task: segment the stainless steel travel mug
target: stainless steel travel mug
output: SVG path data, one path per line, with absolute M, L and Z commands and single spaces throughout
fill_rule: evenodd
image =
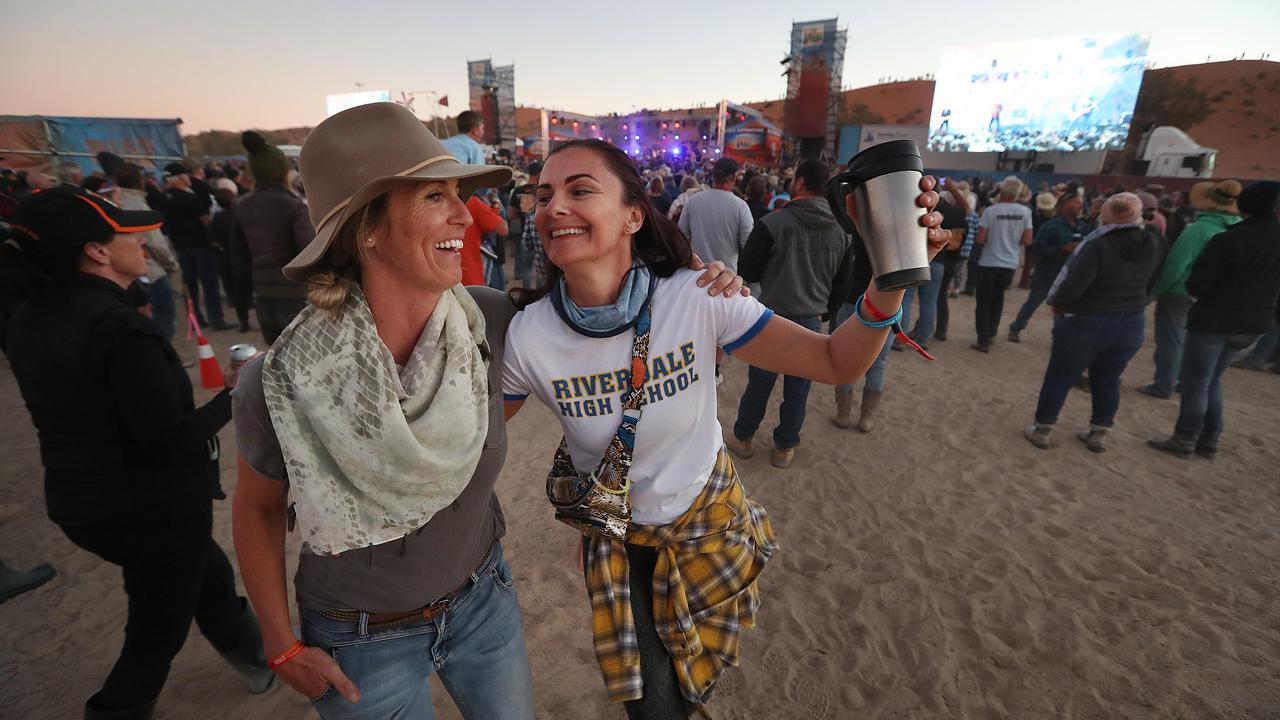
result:
M 925 210 L 915 204 L 920 193 L 919 182 L 923 175 L 923 163 L 916 144 L 910 140 L 899 140 L 876 145 L 855 155 L 850 162 L 848 171 L 833 178 L 827 187 L 827 199 L 833 213 L 844 228 L 860 237 L 873 273 L 876 288 L 883 291 L 909 288 L 926 284 L 930 281 L 927 229 L 918 223 Z M 853 196 L 857 218 L 851 221 L 846 210 L 845 197 Z

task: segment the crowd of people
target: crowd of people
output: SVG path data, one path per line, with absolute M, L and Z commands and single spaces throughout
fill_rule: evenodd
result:
M 1151 437 L 1151 448 L 1184 457 L 1217 455 L 1224 429 L 1222 375 L 1248 347 L 1238 366 L 1276 372 L 1280 297 L 1280 183 L 1201 182 L 1188 193 L 1043 185 L 1034 192 L 1020 178 L 922 178 L 917 204 L 929 243 L 928 282 L 906 290 L 881 291 L 854 223 L 854 199 L 827 193 L 841 169 L 815 157 L 781 169 L 740 164 L 727 156 L 700 162 L 638 164 L 608 142 L 578 139 L 511 166 L 486 164 L 481 116 L 462 112 L 455 136 L 439 140 L 401 106 L 378 102 L 335 114 L 310 133 L 298 166 L 257 132 L 243 133 L 243 163 L 169 163 L 160 175 L 105 152 L 87 177 L 78 163 L 0 178 L 0 338 L 40 437 L 49 515 L 73 543 L 122 568 L 130 612 L 120 657 L 84 710 L 90 718 L 149 718 L 192 621 L 256 693 L 281 680 L 310 699 L 323 718 L 431 715 L 427 675 L 437 672 L 465 717 L 533 717 L 532 683 L 512 574 L 502 554 L 503 516 L 493 488 L 506 457 L 506 423 L 530 398 L 552 410 L 565 433 L 554 464 L 590 486 L 608 470 L 629 478 L 630 526 L 625 538 L 585 534 L 581 552 L 597 653 L 608 694 L 632 718 L 687 717 L 707 704 L 722 670 L 739 662 L 739 632 L 751 627 L 762 599 L 757 580 L 777 545 L 767 513 L 743 488 L 732 457 L 749 458 L 780 374 L 784 391 L 769 462 L 784 471 L 796 460 L 813 381 L 834 385 L 835 426 L 875 432 L 892 352 L 948 342 L 955 298 L 974 296 L 974 362 L 1021 338 L 1041 306 L 1048 304 L 1054 335 L 1027 440 L 1045 450 L 1070 390 L 1089 391 L 1094 409 L 1080 442 L 1101 453 L 1120 409 L 1120 377 L 1144 343 L 1147 304 L 1156 304 L 1156 378 L 1140 392 L 1164 400 L 1180 392 L 1180 414 L 1171 434 Z M 227 376 L 227 388 L 199 407 L 173 341 L 180 317 L 212 330 L 260 331 L 269 351 Z M 212 502 L 221 498 L 217 432 L 234 419 L 239 444 L 233 532 L 247 599 L 237 596 L 232 566 L 211 534 Z M 750 365 L 735 421 L 723 435 L 716 417 L 724 354 Z M 285 578 L 285 533 L 296 528 L 304 540 L 294 583 L 302 624 L 295 635 Z M 0 564 L 5 599 L 50 580 L 51 568 L 15 571 Z M 1029 293 L 1006 329 L 1004 299 L 1019 274 Z M 427 656 L 395 641 L 412 635 L 433 644 Z

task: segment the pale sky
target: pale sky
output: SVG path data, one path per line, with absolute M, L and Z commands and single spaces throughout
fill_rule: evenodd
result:
M 496 65 L 515 64 L 516 103 L 590 113 L 710 104 L 724 98 L 741 102 L 777 98 L 786 94 L 779 61 L 788 53 L 790 23 L 838 16 L 849 37 L 843 79 L 846 88 L 874 84 L 884 77 L 905 78 L 935 73 L 940 47 L 1064 35 L 1145 32 L 1151 35 L 1150 60 L 1160 67 L 1271 53 L 1280 61 L 1280 0 L 1239 0 L 1223 3 L 1192 0 L 1002 3 L 1004 14 L 977 12 L 970 3 L 916 3 L 856 0 L 784 3 L 771 1 L 639 3 L 579 2 L 434 2 L 391 0 L 281 2 L 230 0 L 196 3 L 173 0 L 0 0 L 7 65 L 0 77 L 0 114 L 24 114 L 184 118 L 184 134 L 208 129 L 277 128 L 317 124 L 323 118 L 326 94 L 355 91 L 361 81 L 367 90 L 434 91 L 449 97 L 451 114 L 466 108 L 466 60 L 491 57 Z M 429 115 L 426 97 L 417 99 L 418 114 Z

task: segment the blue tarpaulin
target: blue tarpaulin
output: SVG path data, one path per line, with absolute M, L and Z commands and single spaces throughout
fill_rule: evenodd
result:
M 100 169 L 95 158 L 97 153 L 106 150 L 144 167 L 159 168 L 170 162 L 181 160 L 185 154 L 185 147 L 179 131 L 180 119 L 89 118 L 42 116 L 0 116 L 0 124 L 15 129 L 22 127 L 26 132 L 1 133 L 6 147 L 0 148 L 0 154 L 8 159 L 19 156 L 33 166 L 46 163 L 49 171 L 58 163 L 69 160 L 79 163 L 87 174 Z

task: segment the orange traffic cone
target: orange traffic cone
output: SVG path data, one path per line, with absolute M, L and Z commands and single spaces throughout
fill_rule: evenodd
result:
M 205 337 L 201 334 L 197 337 L 199 362 L 201 379 L 201 386 L 205 389 L 215 390 L 225 388 L 225 379 L 215 354 Z

